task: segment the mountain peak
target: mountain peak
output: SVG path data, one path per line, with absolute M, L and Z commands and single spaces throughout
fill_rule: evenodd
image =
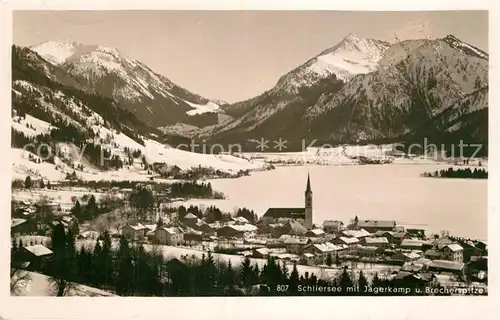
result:
M 449 34 L 441 40 L 445 42 L 453 48 L 462 52 L 468 55 L 475 56 L 484 59 L 488 60 L 490 56 L 486 52 L 463 41 L 451 34 Z
M 51 63 L 55 65 L 60 65 L 64 63 L 69 59 L 75 56 L 80 56 L 86 54 L 95 50 L 99 46 L 95 45 L 88 45 L 79 43 L 72 41 L 46 41 L 30 47 L 30 49 L 36 52 Z

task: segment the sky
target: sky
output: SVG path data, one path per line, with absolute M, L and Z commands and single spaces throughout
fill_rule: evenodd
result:
M 30 46 L 49 40 L 58 41 L 73 41 L 86 44 L 94 44 L 116 48 L 126 55 L 144 63 L 156 72 L 162 74 L 180 86 L 208 98 L 234 102 L 251 98 L 273 87 L 281 76 L 339 42 L 350 33 L 365 37 L 394 42 L 396 36 L 400 39 L 437 38 L 452 34 L 460 39 L 488 52 L 488 11 L 366 12 L 318 11 L 15 11 L 13 18 L 13 41 L 15 45 Z

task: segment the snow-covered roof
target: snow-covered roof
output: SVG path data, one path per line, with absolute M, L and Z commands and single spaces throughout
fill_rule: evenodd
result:
M 51 250 L 44 246 L 40 244 L 36 244 L 36 245 L 24 247 L 24 249 L 39 257 L 40 256 L 49 255 L 53 253 Z
M 134 225 L 128 224 L 125 226 L 123 227 L 125 228 L 127 226 L 136 231 L 142 230 L 147 228 L 143 225 L 144 224 L 138 223 Z
M 192 213 L 188 213 L 183 217 L 186 219 L 197 219 L 199 218 Z
M 315 235 L 323 235 L 325 232 L 323 230 L 319 229 L 311 229 L 313 230 L 309 230 L 309 232 L 314 234 Z
M 374 238 L 370 237 L 366 237 L 365 240 L 367 244 L 387 244 L 389 243 L 386 237 L 376 237 Z
M 326 243 L 318 244 L 314 244 L 313 246 L 317 249 L 322 252 L 328 252 L 340 250 L 343 248 L 336 246 L 329 242 L 324 242 Z
M 11 228 L 13 228 L 17 226 L 22 224 L 28 220 L 25 219 L 17 218 L 13 218 L 11 221 Z
M 361 230 L 347 230 L 343 231 L 343 234 L 350 237 L 360 238 L 362 237 L 366 237 L 370 236 L 370 233 L 363 229 L 359 229 Z
M 234 220 L 239 222 L 242 223 L 246 223 L 250 222 L 245 218 L 240 216 L 235 218 L 234 219 Z
M 345 243 L 348 244 L 358 243 L 359 241 L 359 239 L 355 237 L 339 237 L 340 240 Z
M 449 248 L 452 251 L 459 251 L 463 250 L 463 247 L 458 244 L 454 243 L 452 244 L 450 244 L 445 247 Z
M 229 225 L 227 226 L 235 230 L 242 232 L 247 232 L 256 231 L 258 228 L 255 226 L 251 224 L 246 224 L 242 225 Z

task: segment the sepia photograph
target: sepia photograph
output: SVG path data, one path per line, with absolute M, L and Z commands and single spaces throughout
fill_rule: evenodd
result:
M 436 296 L 488 296 L 489 48 L 489 12 L 485 10 L 407 11 L 178 10 L 16 10 L 12 12 L 10 103 L 10 168 L 10 239 L 10 288 L 10 296 L 65 297 L 179 297 L 360 296 L 381 297 Z

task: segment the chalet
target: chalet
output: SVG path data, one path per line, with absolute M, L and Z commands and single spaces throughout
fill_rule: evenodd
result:
M 478 248 L 484 252 L 488 251 L 487 250 L 487 244 L 485 242 L 481 241 L 480 242 L 479 240 L 474 242 L 474 246 Z
M 304 251 L 304 248 L 308 245 L 312 243 L 311 239 L 306 238 L 288 237 L 283 241 L 288 252 L 295 254 L 301 255 Z
M 318 265 L 326 265 L 328 257 L 329 255 L 334 263 L 339 251 L 343 249 L 342 247 L 333 244 L 329 242 L 326 242 L 321 244 L 311 244 L 305 247 L 304 252 L 312 254 L 315 256 L 314 262 Z
M 29 266 L 35 270 L 37 270 L 45 265 L 50 257 L 52 256 L 53 252 L 46 247 L 40 244 L 35 244 L 37 245 L 23 247 L 18 254 L 18 260 L 20 261 L 29 262 Z
M 340 245 L 345 245 L 348 249 L 344 252 L 349 255 L 357 255 L 358 253 L 358 246 L 360 241 L 358 238 L 352 237 L 340 237 L 335 239 L 334 238 L 334 243 Z
M 397 232 L 393 234 L 392 234 L 390 242 L 395 244 L 397 245 L 401 245 L 402 241 L 406 239 L 411 239 L 411 235 L 409 233 L 405 232 Z
M 250 237 L 254 236 L 257 230 L 256 226 L 250 224 L 240 225 L 232 224 L 234 225 L 227 225 L 217 230 L 217 236 L 220 237 L 230 238 L 235 237 L 237 238 Z
M 368 237 L 364 238 L 364 243 L 368 246 L 376 246 L 381 248 L 385 248 L 389 246 L 389 241 L 384 237 Z
M 160 244 L 165 245 L 176 246 L 184 243 L 184 232 L 185 231 L 180 228 L 176 227 L 160 227 L 155 230 L 155 238 L 157 243 Z
M 306 237 L 322 237 L 326 234 L 325 233 L 323 230 L 319 229 L 311 229 L 313 230 L 308 230 L 305 234 Z
M 215 236 L 216 234 L 216 228 L 214 228 L 210 225 L 205 223 L 201 223 L 203 224 L 199 227 L 199 231 L 205 236 Z
M 453 244 L 449 244 L 442 249 L 443 253 L 443 259 L 446 260 L 458 262 L 463 262 L 463 247 L 458 244 L 454 243 Z
M 315 257 L 315 255 L 311 253 L 304 253 L 301 259 L 303 263 L 309 266 L 312 266 L 316 264 Z
M 246 224 L 250 222 L 245 218 L 241 216 L 233 218 L 234 223 L 239 224 Z
M 449 272 L 459 276 L 463 276 L 464 274 L 465 265 L 463 262 L 459 262 L 444 260 L 433 260 L 429 265 L 429 271 L 438 272 Z
M 141 223 L 137 223 L 135 224 L 127 224 L 121 228 L 121 231 L 122 235 L 130 239 L 136 240 L 139 239 L 144 238 L 146 233 L 148 229 L 143 225 Z
M 359 220 L 356 225 L 357 228 L 361 228 L 371 233 L 373 233 L 380 230 L 387 231 L 392 231 L 396 225 L 396 221 L 376 220 Z
M 336 220 L 325 220 L 323 223 L 323 230 L 328 233 L 337 233 L 343 230 L 344 228 L 344 224 L 342 221 Z

